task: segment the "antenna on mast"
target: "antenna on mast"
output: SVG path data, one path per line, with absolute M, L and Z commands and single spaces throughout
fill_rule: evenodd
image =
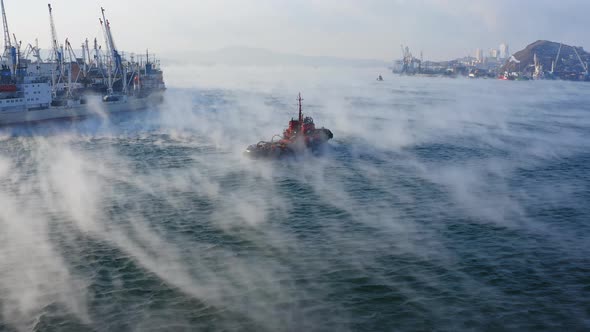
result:
M 303 98 L 302 100 L 301 93 L 299 93 L 298 97 L 299 115 L 299 121 L 302 126 L 303 123 L 302 104 Z

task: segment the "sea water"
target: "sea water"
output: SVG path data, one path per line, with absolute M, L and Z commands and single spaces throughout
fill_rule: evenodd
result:
M 0 331 L 246 331 L 334 331 L 581 330 L 590 329 L 590 96 L 587 84 L 552 81 L 509 82 L 494 80 L 401 77 L 368 68 L 236 68 L 232 67 L 168 68 L 166 102 L 155 110 L 112 116 L 0 128 Z M 335 136 L 319 155 L 302 155 L 293 160 L 264 161 L 245 159 L 242 152 L 247 146 L 280 133 L 297 114 L 296 93 L 303 92 L 305 114 L 313 117 L 317 126 L 329 128 Z M 381 73 L 385 82 L 374 80 Z

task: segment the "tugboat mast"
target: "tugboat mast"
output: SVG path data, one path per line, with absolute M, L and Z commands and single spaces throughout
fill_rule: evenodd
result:
M 301 96 L 301 94 L 300 92 L 298 96 L 299 114 L 299 119 L 300 132 L 302 132 L 303 128 L 303 119 L 302 106 L 302 102 L 303 100 Z

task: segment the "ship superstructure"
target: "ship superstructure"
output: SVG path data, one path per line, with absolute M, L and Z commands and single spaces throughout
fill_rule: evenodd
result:
M 22 42 L 18 41 L 15 35 L 10 35 L 4 0 L 0 0 L 4 33 L 4 49 L 0 61 L 0 125 L 22 122 L 38 121 L 58 118 L 87 116 L 98 111 L 110 112 L 127 111 L 145 108 L 161 102 L 166 87 L 159 61 L 147 51 L 145 55 L 130 54 L 128 57 L 116 47 L 111 26 L 103 8 L 99 21 L 104 34 L 105 52 L 96 37 L 92 48 L 87 38 L 81 43 L 81 51 L 74 48 L 67 38 L 62 45 L 59 41 L 54 21 L 54 12 L 50 3 L 48 7 L 50 19 L 51 45 L 48 59 L 43 60 L 38 43 L 29 44 L 21 51 Z

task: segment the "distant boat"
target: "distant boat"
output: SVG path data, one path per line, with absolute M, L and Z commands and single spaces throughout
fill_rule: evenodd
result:
M 380 75 L 379 75 L 377 79 L 377 81 L 384 81 L 383 77 Z

